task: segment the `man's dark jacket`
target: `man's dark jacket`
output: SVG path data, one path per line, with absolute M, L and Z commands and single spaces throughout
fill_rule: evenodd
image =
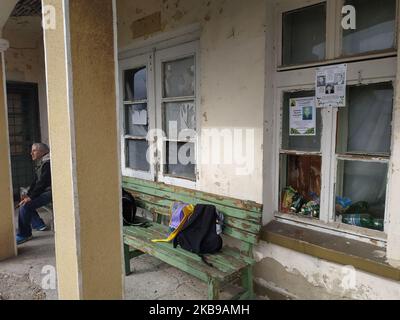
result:
M 35 168 L 35 172 L 34 179 L 31 185 L 27 194 L 32 200 L 39 197 L 43 193 L 51 191 L 51 175 L 50 156 L 51 155 L 47 154 L 39 161 Z

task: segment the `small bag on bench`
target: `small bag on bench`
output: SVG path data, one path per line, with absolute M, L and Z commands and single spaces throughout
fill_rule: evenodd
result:
M 167 239 L 152 240 L 153 243 L 162 242 L 167 243 L 172 242 L 182 229 L 186 222 L 193 213 L 194 211 L 194 205 L 178 202 L 172 204 L 170 211 L 171 216 L 169 226 L 170 233 Z
M 123 189 L 122 190 L 122 207 L 123 225 L 126 226 L 131 226 L 146 227 L 148 226 L 148 222 L 143 222 L 137 223 L 135 222 L 137 207 L 135 199 L 130 193 Z

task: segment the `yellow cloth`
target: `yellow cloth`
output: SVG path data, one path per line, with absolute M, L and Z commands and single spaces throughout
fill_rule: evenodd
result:
M 192 214 L 193 214 L 194 210 L 194 206 L 190 204 L 183 209 L 184 216 L 178 227 L 171 233 L 167 239 L 164 239 L 152 240 L 152 242 L 157 243 L 168 243 L 172 241 L 179 233 L 182 229 L 185 223 Z

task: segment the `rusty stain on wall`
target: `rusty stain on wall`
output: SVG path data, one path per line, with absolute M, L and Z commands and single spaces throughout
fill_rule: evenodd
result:
M 131 24 L 132 38 L 133 39 L 134 39 L 154 33 L 162 30 L 161 23 L 161 12 L 157 12 L 155 13 L 135 21 Z

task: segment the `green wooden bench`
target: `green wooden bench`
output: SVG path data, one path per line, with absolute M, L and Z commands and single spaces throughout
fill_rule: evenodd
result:
M 164 262 L 190 274 L 208 284 L 208 299 L 218 300 L 220 289 L 224 284 L 241 281 L 242 291 L 232 299 L 253 299 L 253 285 L 252 268 L 255 262 L 252 256 L 253 245 L 257 243 L 259 232 L 261 228 L 262 206 L 253 202 L 234 199 L 182 188 L 131 178 L 123 178 L 123 187 L 135 197 L 138 207 L 144 209 L 152 214 L 152 221 L 147 228 L 139 227 L 124 227 L 123 231 L 126 275 L 131 275 L 130 260 L 143 254 L 148 254 L 157 258 Z M 223 233 L 224 245 L 227 237 L 234 238 L 239 245 L 240 249 L 224 246 L 220 253 L 206 256 L 207 261 L 211 263 L 212 267 L 205 264 L 198 255 L 189 252 L 180 248 L 173 248 L 172 243 L 154 243 L 150 240 L 166 238 L 168 233 L 169 209 L 172 203 L 178 201 L 194 204 L 207 204 L 214 205 L 225 217 L 225 227 Z

